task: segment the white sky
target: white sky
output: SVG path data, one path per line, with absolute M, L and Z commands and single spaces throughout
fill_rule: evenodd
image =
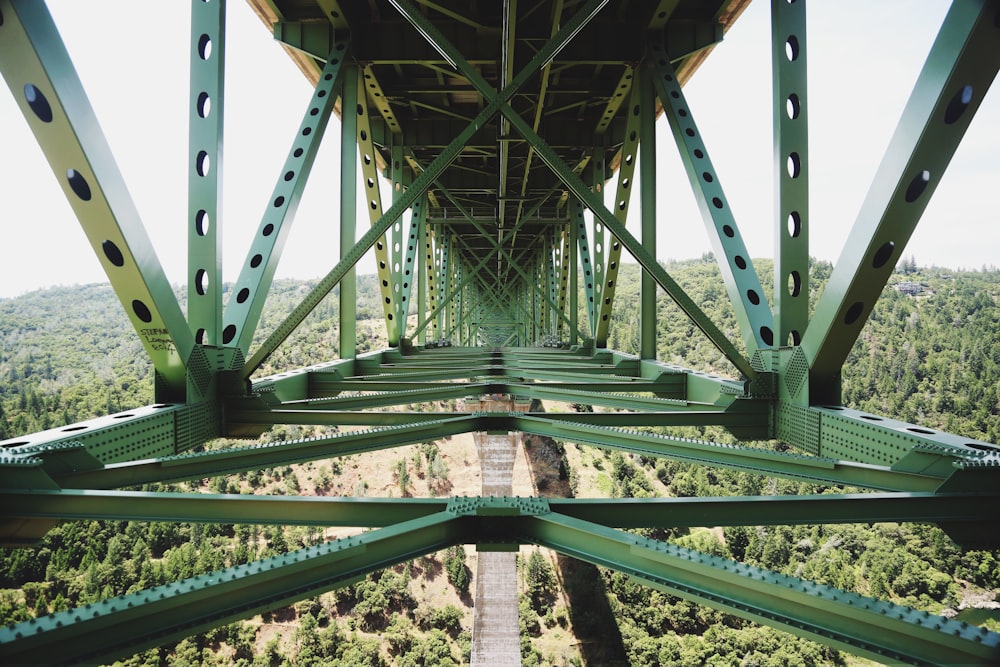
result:
M 50 0 L 49 5 L 170 282 L 183 285 L 186 271 L 187 123 L 189 2 L 148 3 L 131 0 Z M 811 255 L 836 261 L 948 4 L 943 0 L 921 0 L 919 12 L 909 0 L 815 0 L 809 5 Z M 223 226 L 225 279 L 234 281 L 312 92 L 302 76 L 242 0 L 229 0 Z M 773 211 L 769 2 L 755 1 L 685 89 L 689 102 L 752 257 L 773 257 Z M 0 214 L 4 252 L 0 264 L 0 298 L 43 287 L 107 281 L 7 87 L 0 87 Z M 999 264 L 1000 225 L 988 195 L 1000 185 L 1000 94 L 991 90 L 903 255 L 923 263 L 964 269 Z M 337 261 L 339 123 L 332 121 L 289 238 L 277 276 L 308 278 L 323 276 Z M 662 208 L 659 259 L 697 257 L 710 248 L 663 119 L 658 123 L 658 167 Z M 137 29 L 100 30 L 107 16 L 117 16 L 116 26 L 140 25 Z M 358 270 L 375 272 L 370 262 Z

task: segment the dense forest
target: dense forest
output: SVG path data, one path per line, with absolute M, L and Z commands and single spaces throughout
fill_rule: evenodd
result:
M 133 657 L 122 665 L 448 665 L 469 661 L 474 550 L 458 547 L 371 575 L 352 586 Z M 917 267 L 912 259 L 899 265 L 845 366 L 843 404 L 994 442 L 1000 441 L 1000 313 L 997 308 L 1000 271 L 963 272 Z M 622 574 L 588 567 L 537 549 L 521 548 L 520 560 L 522 664 L 745 665 L 857 665 L 866 661 L 638 585 Z M 995 597 L 1000 588 L 1000 562 L 994 552 L 961 551 L 938 528 L 914 523 L 645 531 L 648 536 L 827 584 L 1000 629 Z M 45 290 L 0 302 L 0 440 L 153 402 L 150 368 L 109 286 L 93 285 Z M 334 532 L 274 526 L 93 522 L 60 524 L 34 549 L 0 550 L 0 624 L 11 623 L 169 581 L 289 551 L 337 536 Z M 525 446 L 529 463 L 552 474 L 535 476 L 541 494 L 618 497 L 822 493 L 840 490 L 529 438 Z M 375 494 L 451 495 L 460 459 L 451 443 L 428 443 L 381 453 L 386 479 L 379 482 L 356 457 L 258 471 L 167 488 L 225 493 L 350 495 Z M 735 373 L 662 293 L 658 301 L 658 358 L 694 368 Z M 337 356 L 337 299 L 328 297 L 269 362 L 271 369 L 292 368 Z M 714 260 L 708 256 L 667 268 L 724 331 L 737 330 Z M 628 263 L 621 268 L 610 347 L 636 352 L 638 270 Z M 379 348 L 377 284 L 372 276 L 361 276 L 359 291 L 359 350 Z M 277 281 L 261 322 L 264 336 L 310 287 L 310 282 Z M 734 439 L 719 428 L 689 428 L 671 432 L 726 443 Z M 810 275 L 813 301 L 830 274 L 831 265 L 817 261 Z M 283 427 L 265 438 L 308 436 L 305 428 Z M 770 284 L 770 261 L 757 264 L 763 285 Z

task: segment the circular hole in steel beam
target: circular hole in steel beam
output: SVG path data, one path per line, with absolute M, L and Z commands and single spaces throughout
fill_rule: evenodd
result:
M 787 287 L 789 296 L 794 297 L 799 296 L 801 289 L 801 277 L 798 271 L 791 271 L 788 277 L 788 283 Z
M 195 228 L 198 236 L 206 236 L 210 228 L 210 216 L 203 208 L 196 213 L 195 220 Z
M 196 104 L 196 111 L 199 117 L 203 118 L 203 119 L 208 117 L 211 111 L 211 99 L 207 92 L 201 92 L 198 96 Z
M 787 221 L 787 231 L 790 238 L 797 238 L 801 232 L 801 217 L 798 211 L 791 211 L 788 216 Z
M 203 60 L 207 60 L 211 57 L 212 51 L 212 40 L 208 34 L 203 34 L 199 37 L 197 49 L 199 57 Z
M 125 262 L 123 254 L 116 244 L 109 240 L 105 240 L 102 244 L 102 248 L 109 261 L 116 267 L 122 267 Z
M 788 61 L 793 62 L 799 57 L 799 43 L 795 35 L 790 35 L 787 39 L 785 45 L 785 51 Z
M 38 118 L 44 122 L 49 124 L 53 119 L 53 113 L 50 104 L 42 92 L 35 86 L 29 83 L 24 85 L 24 92 L 25 98 L 29 106 Z
M 908 186 L 904 196 L 907 203 L 911 203 L 917 200 L 923 193 L 929 183 L 930 177 L 930 172 L 924 169 L 914 177 Z
M 799 117 L 801 110 L 801 104 L 799 96 L 792 92 L 786 99 L 786 112 L 789 119 L 793 120 Z
M 196 172 L 199 176 L 204 177 L 208 175 L 211 167 L 211 159 L 206 151 L 203 150 L 198 152 L 195 163 L 196 168 Z
M 774 337 L 773 332 L 769 327 L 765 326 L 761 326 L 759 330 L 760 336 L 762 341 L 768 346 L 772 346 L 774 341 Z
M 207 293 L 208 283 L 209 285 L 208 274 L 205 269 L 198 269 L 195 278 L 195 285 L 197 294 L 203 296 Z
M 864 306 L 862 302 L 856 302 L 850 306 L 846 312 L 844 318 L 844 325 L 850 325 L 856 322 L 860 317 L 864 309 Z
M 878 269 L 885 265 L 892 256 L 894 249 L 894 242 L 890 241 L 886 241 L 875 253 L 873 257 L 872 264 L 873 268 Z
M 956 93 L 947 106 L 944 117 L 945 124 L 953 124 L 961 117 L 972 100 L 973 88 L 971 85 L 965 85 Z
M 89 201 L 92 196 L 90 186 L 82 174 L 74 169 L 69 169 L 67 172 L 67 180 L 72 191 L 83 201 Z
M 791 152 L 787 159 L 786 167 L 789 178 L 795 179 L 798 178 L 801 172 L 801 160 L 799 154 L 796 152 Z
M 149 323 L 153 320 L 152 315 L 149 309 L 142 301 L 136 299 L 132 301 L 132 307 L 135 314 L 142 322 Z

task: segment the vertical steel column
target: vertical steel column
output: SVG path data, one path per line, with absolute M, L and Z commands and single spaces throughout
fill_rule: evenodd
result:
M 578 202 L 574 199 L 574 205 L 568 209 L 570 218 L 567 224 L 567 231 L 569 239 L 568 248 L 567 272 L 569 273 L 569 303 L 570 329 L 568 343 L 575 346 L 578 342 L 577 330 L 578 328 L 579 288 L 578 266 L 579 258 L 578 246 L 580 231 L 580 226 L 574 218 L 574 213 L 580 209 Z
M 549 293 L 548 269 L 552 256 L 552 250 L 549 246 L 549 238 L 543 234 L 538 238 L 542 246 L 541 252 L 535 255 L 535 271 L 531 281 L 535 287 L 531 298 L 532 302 L 538 305 L 535 320 L 535 327 L 536 341 L 546 330 L 546 320 L 548 313 L 544 297 Z
M 437 237 L 438 242 L 436 251 L 438 258 L 438 305 L 440 309 L 437 317 L 439 338 L 443 339 L 448 329 L 448 308 L 451 302 L 441 300 L 451 291 L 449 267 L 450 233 L 450 228 L 442 226 Z
M 641 197 L 640 205 L 641 223 L 641 241 L 643 246 L 655 256 L 657 251 L 657 209 L 655 118 L 655 95 L 652 69 L 647 65 L 640 68 L 638 85 L 639 89 L 640 124 L 639 133 L 642 138 L 640 146 L 641 164 L 639 177 Z M 640 296 L 640 319 L 639 356 L 643 359 L 656 359 L 656 300 L 657 286 L 655 280 L 644 269 L 641 273 Z
M 585 215 L 585 205 L 576 197 L 570 199 L 570 224 L 576 233 L 580 262 L 580 269 L 584 283 L 584 295 L 588 318 L 588 331 L 592 339 L 596 331 L 595 310 L 595 288 L 596 278 L 594 274 L 595 263 L 591 258 Z
M 598 334 L 600 324 L 599 316 L 603 299 L 604 288 L 605 251 L 607 236 L 604 224 L 597 215 L 593 215 L 593 251 L 592 255 L 593 265 L 593 289 L 594 309 L 592 329 L 595 340 Z M 603 203 L 604 197 L 603 193 L 605 176 L 605 151 L 603 146 L 595 146 L 594 150 L 592 189 Z
M 191 0 L 191 27 L 189 121 L 189 164 L 196 164 L 199 155 L 203 155 L 212 168 L 207 173 L 196 169 L 189 170 L 188 191 L 188 321 L 197 343 L 216 346 L 220 344 L 222 325 L 222 287 L 223 281 L 221 248 L 223 140 L 226 0 Z
M 435 226 L 428 225 L 424 234 L 425 244 L 425 273 L 428 307 L 431 319 L 431 330 L 432 340 L 437 340 L 439 329 L 439 321 L 437 305 L 438 295 L 438 252 L 436 241 Z
M 450 238 L 445 251 L 447 259 L 447 284 L 449 291 L 454 288 L 460 288 L 461 285 L 458 273 L 458 267 L 455 258 L 455 245 Z M 448 303 L 445 314 L 446 318 L 446 330 L 450 332 L 454 329 L 456 323 L 455 314 L 456 299 L 451 299 Z
M 390 242 L 390 261 L 391 291 L 395 304 L 395 319 L 398 327 L 399 337 L 405 337 L 407 323 L 406 306 L 403 300 L 403 247 L 405 243 L 403 215 L 392 223 Z M 392 135 L 390 175 L 392 188 L 391 197 L 394 204 L 409 185 L 408 172 L 403 159 L 402 135 Z M 414 211 L 411 207 L 411 216 Z
M 341 157 L 340 164 L 341 173 L 340 190 L 340 256 L 343 261 L 355 246 L 357 234 L 357 204 L 358 158 L 356 153 L 357 137 L 357 114 L 349 111 L 356 108 L 358 96 L 358 78 L 356 65 L 350 64 L 344 67 L 342 95 Z M 341 359 L 355 359 L 357 352 L 357 283 L 356 268 L 352 265 L 344 274 L 339 283 L 340 348 L 339 355 Z
M 401 289 L 399 299 L 400 318 L 403 335 L 406 336 L 406 326 L 408 321 L 413 282 L 418 279 L 419 273 L 418 262 L 421 230 L 426 222 L 427 211 L 429 203 L 426 194 L 416 200 L 411 209 L 409 231 L 406 237 L 406 250 L 401 273 Z M 418 313 L 418 322 L 421 321 Z
M 806 0 L 789 3 L 785 0 L 771 0 L 774 150 L 775 222 L 774 306 L 777 346 L 798 345 L 808 323 L 809 285 L 808 136 L 806 10 Z
M 557 284 L 557 270 L 555 258 L 557 251 L 557 246 L 554 234 L 550 231 L 545 234 L 545 239 L 546 251 L 544 255 L 546 266 L 545 275 L 547 284 L 544 293 L 548 298 L 549 303 L 548 310 L 548 314 L 545 321 L 547 333 L 554 333 L 556 329 L 556 323 L 557 319 L 556 314 L 558 301 Z
M 425 345 L 427 341 L 427 329 L 422 326 L 427 317 L 428 281 L 428 267 L 431 257 L 429 249 L 430 243 L 430 228 L 428 223 L 429 201 L 425 193 L 421 198 L 421 215 L 411 218 L 411 226 L 415 221 L 419 223 L 416 228 L 417 236 L 417 247 L 422 250 L 416 253 L 416 257 L 422 257 L 422 260 L 415 260 L 414 272 L 417 278 L 417 314 L 418 330 L 413 333 L 418 336 L 418 344 Z
M 559 257 L 557 265 L 558 273 L 557 306 L 560 312 L 565 314 L 566 310 L 568 291 L 569 288 L 570 256 L 569 248 L 571 241 L 571 234 L 568 226 L 564 226 L 560 232 Z M 557 318 L 556 323 L 556 333 L 560 340 L 562 336 L 563 322 L 562 318 Z

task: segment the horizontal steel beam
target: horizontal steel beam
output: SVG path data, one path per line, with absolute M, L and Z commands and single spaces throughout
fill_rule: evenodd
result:
M 447 508 L 448 499 L 405 498 L 407 499 L 303 496 L 263 496 L 239 494 L 214 494 L 63 489 L 56 491 L 0 491 L 0 519 L 35 519 L 149 521 L 355 527 L 383 527 L 441 512 Z
M 756 496 L 744 497 L 605 499 L 576 498 L 570 499 L 552 498 L 547 499 L 553 512 L 612 527 L 625 528 L 647 528 L 785 525 L 896 522 L 945 523 L 960 521 L 994 526 L 1000 521 L 994 508 L 1000 497 L 1000 492 L 984 493 L 895 493 L 831 494 L 804 496 Z M 994 531 L 991 538 L 995 541 L 1000 540 L 1000 534 Z
M 1000 491 L 977 493 L 888 493 L 690 498 L 546 498 L 552 512 L 606 526 L 622 529 L 899 522 L 942 523 L 965 522 L 996 526 L 1000 521 L 994 509 L 1000 499 Z M 0 519 L 29 519 L 150 521 L 353 527 L 382 527 L 431 515 L 446 510 L 450 504 L 467 498 L 385 498 L 262 496 L 239 494 L 218 494 L 60 489 L 46 490 L 0 491 Z M 1000 533 L 992 532 L 993 542 L 1000 540 Z

